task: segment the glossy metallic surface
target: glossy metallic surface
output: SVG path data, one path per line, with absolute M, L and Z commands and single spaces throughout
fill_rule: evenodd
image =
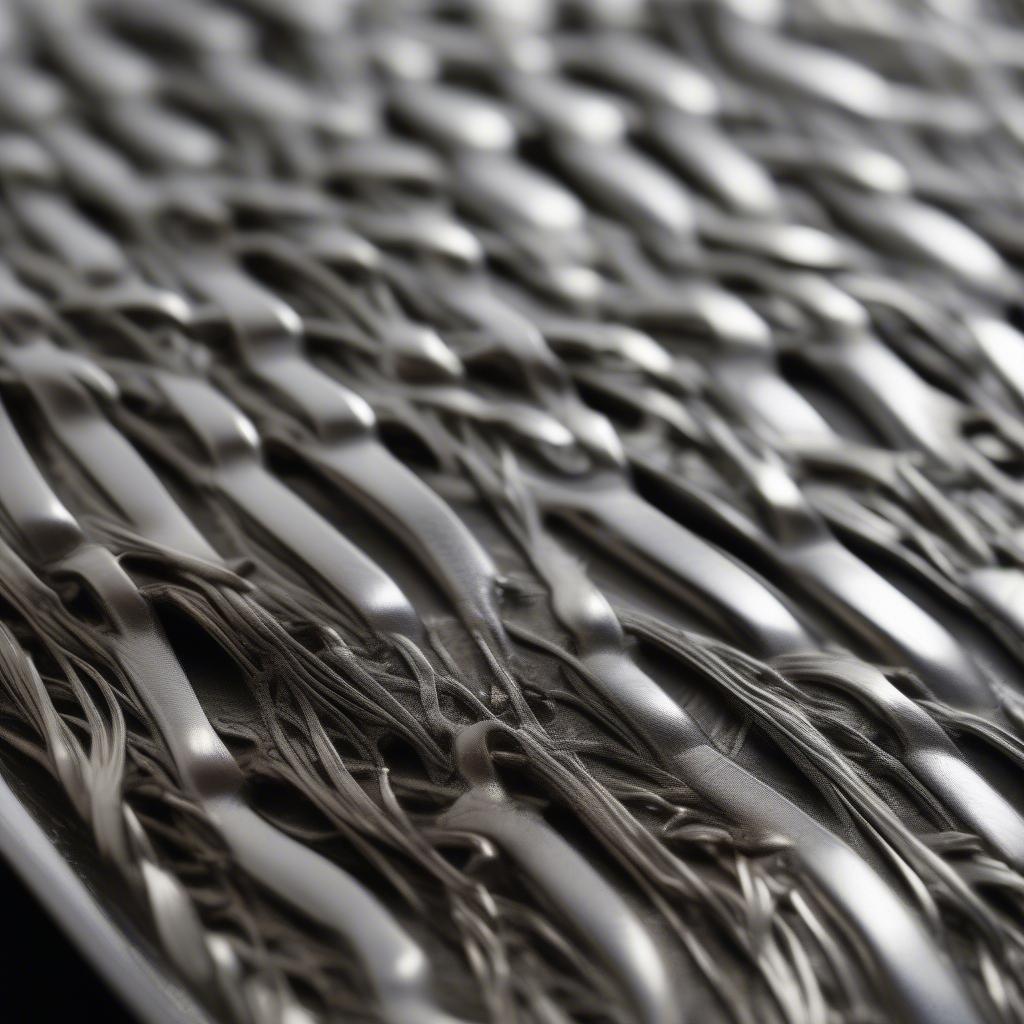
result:
M 570 0 L 362 1 L 8 0 L 0 15 L 0 848 L 146 1024 L 192 1019 L 241 1024 L 449 1024 L 1010 1023 L 1024 1019 L 1024 799 L 1024 347 L 1020 279 L 1022 205 L 1020 13 L 1007 3 Z

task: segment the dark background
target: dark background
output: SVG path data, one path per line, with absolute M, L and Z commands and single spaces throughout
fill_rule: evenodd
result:
M 17 1019 L 45 1022 L 69 1019 L 104 1022 L 108 1024 L 135 1024 L 135 1020 L 96 975 L 6 863 L 0 858 L 0 911 L 3 917 L 7 939 L 0 957 L 0 986 L 4 1009 L 0 1009 L 0 1017 L 12 1021 Z M 20 1012 L 11 1008 L 23 1006 Z

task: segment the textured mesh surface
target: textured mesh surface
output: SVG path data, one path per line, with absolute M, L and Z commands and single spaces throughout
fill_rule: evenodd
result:
M 1024 209 L 1024 17 L 1014 2 L 519 0 L 235 0 L 10 0 L 0 19 L 0 768 L 0 847 L 146 1024 L 178 1021 L 419 1024 L 1016 1022 L 1024 1020 L 1024 335 L 1020 334 Z

